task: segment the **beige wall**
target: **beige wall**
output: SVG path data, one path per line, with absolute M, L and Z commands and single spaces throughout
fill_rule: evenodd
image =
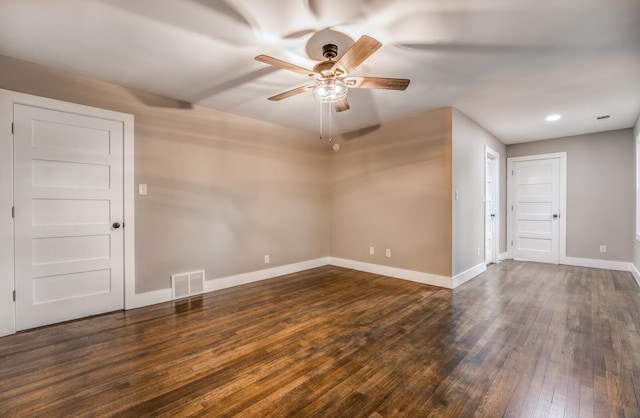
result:
M 135 115 L 135 182 L 149 184 L 148 196 L 136 196 L 136 291 L 140 293 L 170 287 L 170 274 L 204 268 L 209 279 L 228 276 L 327 256 L 329 252 L 329 224 L 328 147 L 317 140 L 317 136 L 286 128 L 179 102 L 58 71 L 0 56 L 0 88 L 129 113 Z M 264 254 L 270 254 L 272 264 L 264 265 Z
M 357 138 L 344 141 L 339 152 L 331 155 L 331 256 L 445 276 L 451 276 L 451 109 L 447 108 L 415 117 L 406 118 L 385 124 Z M 386 248 L 391 249 L 392 258 L 385 258 Z M 375 246 L 375 255 L 369 255 L 369 246 Z
M 559 152 L 567 152 L 567 256 L 585 258 L 629 262 L 632 258 L 630 243 L 634 234 L 634 170 L 633 135 L 631 129 L 618 130 L 507 146 L 507 157 L 514 157 Z M 608 251 L 605 255 L 599 252 L 599 244 L 606 244 Z
M 568 152 L 568 181 L 567 256 L 633 262 L 640 266 L 640 244 L 627 245 L 634 235 L 634 211 L 633 142 L 631 129 L 506 146 L 458 110 L 448 108 L 391 122 L 362 132 L 360 136 L 341 139 L 341 150 L 334 154 L 316 135 L 179 102 L 0 56 L 0 88 L 130 113 L 135 116 L 135 182 L 149 184 L 149 196 L 136 196 L 137 293 L 167 288 L 171 273 L 204 268 L 211 279 L 330 256 L 451 277 L 483 262 L 484 234 L 483 200 L 484 192 L 484 145 L 500 152 L 500 252 L 506 251 L 506 157 L 564 151 Z M 599 244 L 608 244 L 608 254 L 598 253 Z M 262 263 L 265 253 L 272 257 L 269 266 Z M 452 191 L 459 190 L 460 199 L 455 202 Z M 376 248 L 376 255 L 368 254 L 370 245 Z M 392 258 L 385 257 L 385 248 L 391 249 Z
M 506 146 L 495 137 L 458 110 L 453 110 L 453 189 L 452 204 L 453 214 L 452 218 L 453 226 L 453 264 L 452 271 L 454 276 L 484 262 L 485 233 L 484 206 L 485 180 L 485 146 L 489 147 L 500 154 L 499 165 L 500 179 L 499 238 L 499 253 L 505 252 L 506 232 Z M 455 200 L 455 191 L 458 191 L 458 200 Z

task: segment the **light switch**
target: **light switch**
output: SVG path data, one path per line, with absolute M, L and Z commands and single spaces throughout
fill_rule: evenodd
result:
M 147 184 L 139 184 L 139 195 L 147 195 Z

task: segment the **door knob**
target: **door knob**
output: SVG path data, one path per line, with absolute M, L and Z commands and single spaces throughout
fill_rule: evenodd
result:
M 120 223 L 116 222 L 112 224 L 112 226 L 114 229 L 118 229 L 120 227 Z
M 491 214 L 490 215 L 491 218 L 495 218 L 496 215 L 493 213 Z
M 556 219 L 560 216 L 557 214 L 553 214 L 553 218 Z

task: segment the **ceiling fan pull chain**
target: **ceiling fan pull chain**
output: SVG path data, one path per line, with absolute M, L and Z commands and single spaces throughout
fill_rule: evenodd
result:
M 323 140 L 323 104 L 324 103 L 320 102 L 320 140 Z
M 332 110 L 333 103 L 331 102 L 329 102 L 329 143 L 333 142 L 332 141 Z

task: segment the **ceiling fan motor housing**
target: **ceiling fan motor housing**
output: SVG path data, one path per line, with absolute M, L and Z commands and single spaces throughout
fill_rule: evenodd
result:
M 322 47 L 324 57 L 330 60 L 336 58 L 338 54 L 338 49 L 337 45 L 333 44 L 327 44 Z

